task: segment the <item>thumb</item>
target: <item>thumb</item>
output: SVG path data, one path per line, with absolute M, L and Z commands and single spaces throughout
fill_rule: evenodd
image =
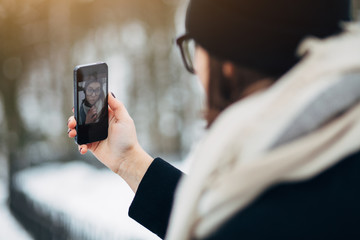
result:
M 121 102 L 116 99 L 114 94 L 112 93 L 110 94 L 109 95 L 108 102 L 109 106 L 113 113 L 116 119 L 121 119 L 124 115 L 124 114 L 128 115 L 128 113 L 125 107 Z

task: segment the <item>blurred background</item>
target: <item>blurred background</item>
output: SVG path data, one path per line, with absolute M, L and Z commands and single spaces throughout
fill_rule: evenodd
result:
M 72 115 L 73 99 L 73 70 L 76 65 L 103 61 L 109 65 L 109 88 L 126 106 L 136 125 L 140 143 L 153 156 L 160 156 L 175 163 L 186 157 L 192 144 L 200 135 L 204 125 L 201 119 L 202 91 L 196 79 L 185 71 L 178 51 L 175 47 L 174 39 L 184 32 L 184 22 L 186 1 L 176 0 L 134 0 L 130 1 L 116 0 L 93 1 L 89 0 L 0 0 L 0 173 L 2 185 L 2 198 L 11 208 L 13 213 L 36 238 L 50 239 L 57 235 L 59 239 L 69 238 L 82 239 L 106 239 L 100 228 L 97 234 L 87 234 L 75 229 L 70 231 L 67 225 L 74 214 L 62 205 L 70 205 L 83 197 L 84 186 L 74 189 L 73 196 L 69 196 L 69 187 L 63 180 L 71 178 L 72 169 L 77 169 L 78 174 L 69 185 L 90 181 L 96 173 L 107 171 L 89 154 L 81 157 L 73 140 L 67 137 L 67 118 Z M 64 204 L 54 205 L 56 198 L 62 198 Z M 79 208 L 83 207 L 85 213 L 95 206 L 84 207 L 79 202 Z M 97 169 L 95 173 L 81 162 L 91 165 Z M 117 202 L 124 208 L 128 208 L 129 202 Z M 79 178 L 82 173 L 91 172 L 87 177 Z M 113 193 L 103 193 L 110 198 L 114 198 Z M 36 174 L 29 176 L 30 170 L 37 170 Z M 94 227 L 88 222 L 87 232 Z M 54 225 L 61 225 L 55 234 Z M 58 188 L 57 194 L 50 191 L 54 188 Z M 69 219 L 52 219 L 56 216 Z M 55 163 L 58 171 L 52 171 Z M 51 171 L 52 179 L 46 178 Z M 120 196 L 118 201 L 123 201 L 124 196 Z M 92 218 L 96 219 L 99 215 L 93 214 Z M 116 219 L 120 222 L 124 225 L 123 219 Z M 126 192 L 128 197 L 132 193 Z
M 182 64 L 179 52 L 174 43 L 176 37 L 184 32 L 184 22 L 187 0 L 61 0 L 0 0 L 0 216 L 0 227 L 0 239 L 157 239 L 127 217 L 127 209 L 133 196 L 130 190 L 122 180 L 107 170 L 89 154 L 81 157 L 73 140 L 67 137 L 67 121 L 73 105 L 73 70 L 75 65 L 103 61 L 109 65 L 109 89 L 124 103 L 135 122 L 140 143 L 152 156 L 160 156 L 181 167 L 192 145 L 202 134 L 205 124 L 201 118 L 204 99 L 202 90 L 196 78 L 187 73 Z M 360 18 L 360 0 L 353 0 L 352 14 L 356 20 Z

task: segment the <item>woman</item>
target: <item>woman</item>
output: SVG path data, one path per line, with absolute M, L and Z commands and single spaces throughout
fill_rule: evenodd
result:
M 307 36 L 325 38 L 340 32 L 339 21 L 348 19 L 350 2 L 339 0 L 286 1 L 192 0 L 189 4 L 186 21 L 187 34 L 176 41 L 181 49 L 186 68 L 198 76 L 207 94 L 209 131 L 192 154 L 193 164 L 189 175 L 181 179 L 182 173 L 161 159 L 149 156 L 138 143 L 134 123 L 124 107 L 113 95 L 109 97 L 109 136 L 105 141 L 79 146 L 79 151 L 84 155 L 89 149 L 104 164 L 124 179 L 136 194 L 129 210 L 129 215 L 162 238 L 166 235 L 167 239 L 324 239 L 359 238 L 360 234 L 356 227 L 360 217 L 359 199 L 360 167 L 360 126 L 359 46 L 359 34 L 349 34 L 342 37 L 321 41 L 309 41 L 300 47 L 307 56 L 299 64 L 295 54 L 297 46 Z M 187 48 L 190 38 L 196 41 L 196 48 L 194 60 L 188 53 Z M 74 117 L 70 117 L 68 124 L 70 138 L 76 135 Z M 339 60 L 339 56 L 347 49 L 346 58 Z M 344 48 L 349 43 L 354 47 Z
M 100 118 L 102 110 L 104 106 L 105 95 L 102 89 L 102 85 L 100 81 L 97 80 L 96 75 L 90 75 L 86 81 L 85 79 L 85 86 L 83 91 L 84 91 L 85 98 L 82 102 L 80 107 L 79 124 L 89 124 L 98 122 Z

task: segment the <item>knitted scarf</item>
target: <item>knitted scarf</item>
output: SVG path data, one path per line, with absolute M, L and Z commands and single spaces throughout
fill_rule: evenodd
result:
M 307 39 L 299 46 L 299 54 L 307 54 L 302 61 L 267 90 L 249 97 L 231 106 L 220 115 L 199 145 L 192 154 L 192 164 L 190 173 L 180 181 L 166 238 L 173 240 L 203 238 L 209 235 L 236 213 L 242 210 L 269 187 L 281 182 L 295 182 L 312 178 L 335 164 L 348 155 L 360 149 L 360 28 L 354 25 L 348 25 L 347 29 L 340 35 L 323 40 Z
M 100 113 L 103 108 L 104 104 L 102 103 L 104 102 L 100 97 L 98 100 L 93 106 L 95 106 L 98 117 L 97 118 L 94 122 L 98 122 L 99 121 Z M 83 103 L 84 113 L 85 111 L 85 116 L 87 115 L 92 106 L 90 107 L 85 104 L 85 100 Z M 83 121 L 85 122 L 86 117 Z

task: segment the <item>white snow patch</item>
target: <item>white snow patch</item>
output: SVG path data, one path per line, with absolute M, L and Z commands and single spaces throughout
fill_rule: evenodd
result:
M 128 217 L 128 209 L 134 196 L 133 192 L 121 178 L 107 169 L 97 169 L 83 162 L 77 161 L 65 164 L 57 163 L 52 163 L 24 170 L 16 174 L 15 179 L 15 183 L 19 191 L 24 192 L 34 203 L 35 208 L 39 211 L 49 215 L 53 220 L 64 222 L 70 233 L 72 238 L 77 239 L 81 237 L 96 239 L 160 239 L 155 235 Z
M 0 239 L 19 240 L 31 240 L 32 238 L 22 227 L 11 214 L 6 203 L 8 195 L 7 192 L 6 187 L 6 183 L 0 177 Z

